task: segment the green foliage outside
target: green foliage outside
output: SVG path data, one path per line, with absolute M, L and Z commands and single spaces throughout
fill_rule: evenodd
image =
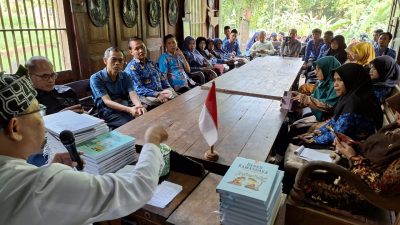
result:
M 25 64 L 26 60 L 35 55 L 40 55 L 48 57 L 52 61 L 56 71 L 65 70 L 65 60 L 70 60 L 64 58 L 63 47 L 66 43 L 62 43 L 61 36 L 67 31 L 63 30 L 56 31 L 42 30 L 34 30 L 37 28 L 64 28 L 58 24 L 60 23 L 57 17 L 57 13 L 52 12 L 51 8 L 54 6 L 57 10 L 57 2 L 41 0 L 13 1 L 0 0 L 0 8 L 3 18 L 0 22 L 0 28 L 7 31 L 0 31 L 0 71 L 4 71 L 8 73 L 12 73 L 16 71 L 19 64 Z M 11 32 L 12 29 L 23 29 L 13 32 Z M 20 16 L 18 19 L 18 13 Z
M 359 39 L 361 33 L 366 33 L 371 40 L 372 38 L 372 31 L 378 28 L 385 30 L 387 29 L 393 0 L 358 0 L 354 1 L 342 0 L 293 0 L 287 1 L 265 0 L 222 0 L 221 5 L 221 28 L 226 25 L 230 25 L 232 27 L 239 28 L 240 17 L 247 19 L 250 23 L 250 32 L 262 29 L 271 32 L 278 32 L 282 31 L 287 33 L 290 28 L 296 28 L 299 35 L 304 36 L 310 34 L 312 29 L 319 28 L 324 31 L 331 30 L 336 34 L 344 35 L 348 43 L 352 37 Z M 221 34 L 223 38 L 223 29 L 220 29 Z

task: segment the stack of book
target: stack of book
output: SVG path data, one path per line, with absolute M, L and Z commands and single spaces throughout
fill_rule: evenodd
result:
M 102 120 L 98 118 L 85 114 L 79 114 L 69 110 L 52 114 L 44 117 L 44 123 L 47 131 L 51 134 L 57 139 L 59 139 L 59 134 L 64 130 L 70 130 L 74 134 L 75 138 L 75 143 L 81 143 L 92 138 L 109 131 L 107 124 Z
M 270 164 L 240 157 L 237 157 L 217 187 L 217 191 L 220 195 L 221 224 L 240 225 L 246 224 L 259 225 L 273 224 L 279 210 L 281 200 L 282 186 L 282 181 L 284 172 L 279 170 L 277 165 Z
M 92 174 L 103 174 L 111 172 L 115 172 L 120 169 L 126 165 L 137 161 L 137 156 L 135 150 L 135 138 L 130 136 L 124 135 L 116 131 L 107 132 L 89 140 L 83 142 L 77 145 L 78 151 L 82 151 L 85 153 L 82 157 L 86 163 L 84 170 L 85 171 Z

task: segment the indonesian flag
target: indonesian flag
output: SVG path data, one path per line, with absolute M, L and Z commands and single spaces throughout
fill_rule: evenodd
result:
M 217 128 L 218 130 L 217 109 L 217 103 L 216 96 L 215 83 L 213 82 L 210 90 L 208 94 L 204 105 L 199 117 L 199 127 L 202 134 L 206 140 L 209 146 L 211 146 L 215 144 L 218 139 L 218 135 Z

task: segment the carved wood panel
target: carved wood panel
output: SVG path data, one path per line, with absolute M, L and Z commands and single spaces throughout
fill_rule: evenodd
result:
M 149 15 L 149 11 L 150 3 L 154 0 L 145 0 L 141 2 L 144 3 L 141 8 L 142 26 L 142 37 L 147 47 L 148 51 L 148 58 L 153 61 L 157 62 L 159 57 L 163 53 L 163 48 L 162 39 L 164 35 L 163 29 L 164 27 L 164 23 L 165 19 L 167 19 L 164 13 L 164 4 L 160 4 L 160 14 L 162 19 L 158 25 L 153 28 L 150 24 Z
M 128 39 L 131 37 L 138 36 L 140 37 L 141 32 L 142 18 L 140 15 L 141 7 L 143 7 L 142 0 L 130 0 L 132 1 L 136 1 L 137 3 L 138 8 L 136 12 L 137 12 L 137 21 L 135 25 L 134 25 L 130 28 L 124 23 L 123 18 L 122 12 L 123 10 L 123 5 L 122 5 L 124 1 L 120 0 L 122 1 L 112 1 L 114 2 L 115 14 L 115 19 L 116 41 L 116 46 L 120 47 L 124 52 L 126 57 L 127 62 L 128 62 L 133 58 L 129 55 L 128 46 Z
M 122 4 L 127 4 L 127 1 L 135 1 L 133 0 L 108 0 L 110 12 L 108 23 L 104 26 L 100 27 L 96 27 L 90 20 L 87 9 L 87 1 L 94 1 L 92 0 L 71 0 L 73 22 L 75 37 L 77 57 L 70 60 L 76 60 L 77 70 L 80 75 L 75 75 L 73 79 L 87 79 L 92 74 L 104 68 L 103 57 L 104 52 L 108 47 L 117 46 L 124 50 L 128 62 L 131 58 L 128 52 L 127 42 L 130 37 L 137 36 L 142 38 L 148 47 L 148 58 L 156 62 L 164 50 L 163 45 L 163 38 L 165 34 L 174 34 L 180 43 L 183 39 L 183 27 L 182 18 L 184 14 L 184 0 L 178 0 L 179 10 L 179 18 L 176 26 L 171 26 L 168 22 L 167 12 L 169 0 L 159 0 L 160 4 L 160 23 L 154 27 L 150 26 L 149 15 L 149 3 L 153 0 L 136 0 L 138 9 L 136 14 L 138 15 L 136 24 L 129 29 L 123 19 L 123 14 L 127 12 L 122 10 Z

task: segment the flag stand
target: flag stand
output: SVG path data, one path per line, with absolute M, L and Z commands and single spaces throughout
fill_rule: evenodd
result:
M 210 161 L 214 161 L 214 162 L 218 160 L 219 156 L 217 152 L 215 150 L 214 152 L 214 147 L 213 144 L 207 152 L 205 152 L 204 157 L 205 159 Z

